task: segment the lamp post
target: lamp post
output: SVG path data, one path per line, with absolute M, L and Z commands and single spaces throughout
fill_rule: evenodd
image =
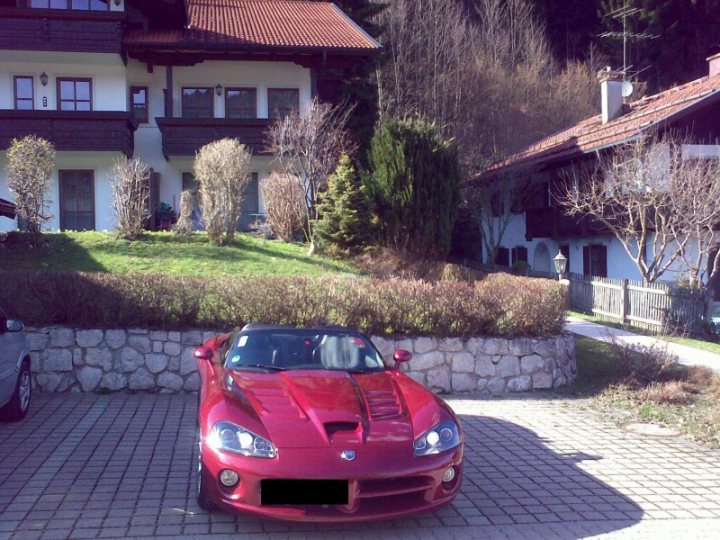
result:
M 561 282 L 567 266 L 567 258 L 563 255 L 561 251 L 558 251 L 558 253 L 553 260 L 556 272 L 558 274 L 558 278 Z

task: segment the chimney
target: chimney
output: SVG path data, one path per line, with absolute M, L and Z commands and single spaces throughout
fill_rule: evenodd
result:
M 716 75 L 720 74 L 720 53 L 717 53 L 711 56 L 706 59 L 708 63 L 709 73 L 708 73 L 710 78 Z
M 601 86 L 601 107 L 602 123 L 604 124 L 621 116 L 623 109 L 623 101 L 622 90 L 624 73 L 619 71 L 613 71 L 607 68 L 599 72 L 597 76 Z

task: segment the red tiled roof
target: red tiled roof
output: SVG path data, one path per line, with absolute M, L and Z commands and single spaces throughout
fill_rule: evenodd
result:
M 129 46 L 211 48 L 217 47 L 238 48 L 288 48 L 333 49 L 367 51 L 379 50 L 379 45 L 338 8 L 331 3 L 294 0 L 186 0 L 188 27 L 181 30 L 143 32 L 130 30 L 125 37 L 125 44 Z
M 538 165 L 548 161 L 587 153 L 623 143 L 644 130 L 651 129 L 661 123 L 666 122 L 704 102 L 720 95 L 720 76 L 702 78 L 651 96 L 647 96 L 629 104 L 629 111 L 618 118 L 602 125 L 600 115 L 586 119 L 571 127 L 547 137 L 529 146 L 523 150 L 505 159 L 495 163 L 484 172 L 496 172 L 507 167 Z

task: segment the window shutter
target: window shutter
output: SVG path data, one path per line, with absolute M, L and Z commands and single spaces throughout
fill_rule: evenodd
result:
M 591 263 L 590 262 L 590 246 L 583 246 L 583 275 L 592 275 Z

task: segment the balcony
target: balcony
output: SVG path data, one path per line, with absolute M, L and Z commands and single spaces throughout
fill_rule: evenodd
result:
M 555 239 L 584 237 L 609 234 L 605 227 L 597 221 L 584 217 L 567 216 L 559 208 L 549 207 L 551 208 L 530 209 L 526 210 L 526 237 L 529 241 L 534 238 L 550 238 Z
M 58 51 L 70 52 L 113 53 L 121 54 L 122 50 L 123 24 L 126 14 L 117 12 L 99 12 L 72 10 L 16 8 L 0 7 L 0 49 L 9 50 Z
M 57 151 L 110 151 L 123 152 L 127 157 L 132 157 L 134 142 L 134 132 L 138 124 L 129 112 L 101 111 L 81 112 L 34 110 L 30 111 L 18 110 L 0 110 L 0 150 L 6 150 L 10 146 L 12 139 L 34 134 L 48 140 L 54 144 Z
M 250 149 L 254 155 L 269 155 L 267 148 L 266 132 L 272 121 L 267 119 L 204 118 L 155 118 L 162 135 L 163 153 L 166 159 L 172 156 L 194 156 L 199 149 L 206 144 L 224 138 L 236 138 Z

